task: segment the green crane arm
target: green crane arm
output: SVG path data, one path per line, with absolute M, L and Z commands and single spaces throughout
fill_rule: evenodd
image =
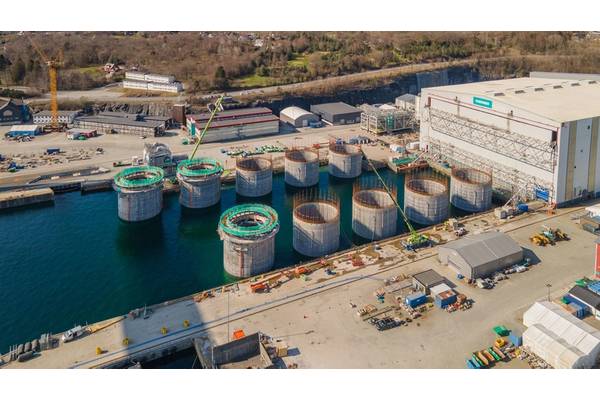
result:
M 416 233 L 416 230 L 413 228 L 405 214 L 404 211 L 397 201 L 397 200 L 381 176 L 378 171 L 362 149 L 361 147 L 361 152 L 362 154 L 369 164 L 371 168 L 375 173 L 379 180 L 390 197 L 400 212 L 405 222 L 411 233 Z
M 210 116 L 205 126 L 202 131 L 201 135 L 199 137 L 195 147 L 190 157 L 190 159 L 194 159 L 194 157 L 205 134 L 209 128 L 212 121 L 214 117 L 221 107 L 221 104 L 224 97 L 225 96 L 221 95 L 214 104 L 215 106 L 214 110 L 212 111 Z

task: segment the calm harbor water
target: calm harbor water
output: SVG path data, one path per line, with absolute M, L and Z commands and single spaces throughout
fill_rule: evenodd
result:
M 223 211 L 237 203 L 249 201 L 236 196 L 235 187 L 225 187 L 220 204 L 207 210 L 198 211 L 181 209 L 176 194 L 166 196 L 162 214 L 153 220 L 139 223 L 126 223 L 118 219 L 116 194 L 112 191 L 85 195 L 75 192 L 56 196 L 55 204 L 0 212 L 0 306 L 2 310 L 0 321 L 0 353 L 6 352 L 10 345 L 33 339 L 45 332 L 59 332 L 79 324 L 90 323 L 126 313 L 135 308 L 187 295 L 231 281 L 222 269 L 222 245 L 216 231 L 218 218 Z M 308 259 L 292 251 L 292 190 L 284 184 L 283 174 L 274 176 L 272 195 L 260 200 L 274 207 L 279 214 L 281 227 L 276 239 L 276 267 L 283 267 Z M 351 233 L 351 205 L 352 181 L 335 180 L 322 168 L 319 187 L 335 192 L 341 200 L 341 233 L 340 250 L 365 242 Z M 381 170 L 383 177 L 397 181 L 399 201 L 402 205 L 404 176 Z M 402 221 L 398 220 L 399 232 L 406 231 Z M 364 173 L 367 178 L 373 173 Z

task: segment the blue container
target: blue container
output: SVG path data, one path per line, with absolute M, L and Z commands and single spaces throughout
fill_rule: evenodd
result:
M 468 359 L 466 360 L 467 368 L 470 369 L 477 369 L 477 367 L 473 362 L 472 360 Z
M 535 195 L 536 199 L 540 199 L 547 202 L 549 199 L 549 193 L 548 189 L 542 188 L 536 188 L 535 191 Z
M 588 306 L 579 300 L 575 298 L 569 294 L 568 294 L 564 296 L 566 299 L 570 301 L 569 305 L 572 306 L 575 304 L 576 304 L 582 307 L 583 308 L 585 313 L 587 314 L 588 311 L 590 311 Z
M 515 346 L 521 346 L 522 344 L 522 336 L 520 332 L 513 330 L 511 330 L 511 331 L 508 338 L 511 343 Z
M 518 211 L 523 213 L 528 211 L 528 205 L 526 204 L 518 204 L 517 209 L 518 207 Z
M 454 295 L 443 299 L 436 295 L 435 298 L 435 304 L 440 308 L 445 308 L 449 305 L 455 303 L 457 298 L 456 294 Z
M 425 303 L 427 300 L 427 298 L 425 294 L 420 292 L 417 292 L 406 297 L 406 304 L 411 307 L 413 307 L 413 308 Z
M 568 305 L 575 310 L 575 316 L 580 319 L 584 318 L 586 314 L 586 308 L 583 307 L 579 304 L 575 302 L 573 302 Z
M 600 295 L 600 281 L 598 281 L 596 282 L 591 283 L 588 285 L 588 289 L 593 292 Z

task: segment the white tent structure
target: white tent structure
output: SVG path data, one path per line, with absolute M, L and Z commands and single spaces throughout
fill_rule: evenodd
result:
M 527 347 L 533 352 L 555 368 L 591 368 L 599 361 L 600 351 L 600 331 L 575 317 L 558 305 L 547 301 L 541 301 L 533 304 L 523 315 L 523 324 L 529 328 L 523 333 L 523 345 Z

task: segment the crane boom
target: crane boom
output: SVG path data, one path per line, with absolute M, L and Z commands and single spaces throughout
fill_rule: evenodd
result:
M 222 110 L 221 104 L 223 100 L 224 96 L 222 95 L 221 95 L 214 104 L 214 109 L 213 109 L 209 118 L 203 129 L 201 134 L 199 137 L 195 147 L 189 159 L 193 159 L 205 134 L 209 128 L 210 125 L 214 117 L 218 111 Z
M 52 130 L 56 131 L 60 129 L 58 118 L 57 81 L 57 69 L 61 66 L 61 61 L 57 60 L 51 60 L 29 35 L 28 38 L 32 46 L 36 51 L 48 67 L 50 98 L 51 119 L 51 123 L 50 125 Z

